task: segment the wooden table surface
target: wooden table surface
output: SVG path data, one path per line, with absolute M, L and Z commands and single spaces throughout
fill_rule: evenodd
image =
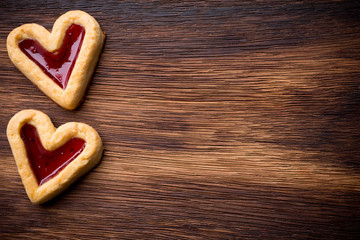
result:
M 356 1 L 94 1 L 9 1 L 0 3 L 0 239 L 244 239 L 360 239 L 360 226 L 360 3 Z M 27 80 L 13 65 L 7 56 L 6 37 L 12 29 L 25 23 L 35 22 L 51 29 L 53 23 L 61 14 L 74 9 L 84 10 L 96 18 L 108 36 L 102 54 L 84 103 L 76 111 L 67 111 L 56 105 Z M 96 128 L 103 140 L 105 149 L 101 164 L 53 201 L 41 206 L 32 205 L 25 194 L 6 136 L 6 127 L 9 120 L 18 111 L 30 108 L 38 109 L 49 115 L 57 127 L 69 121 L 85 122 Z

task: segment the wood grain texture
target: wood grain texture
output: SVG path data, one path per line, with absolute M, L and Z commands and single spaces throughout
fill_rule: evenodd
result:
M 360 131 L 360 5 L 357 1 L 105 1 L 35 1 L 3 1 L 0 5 L 0 167 L 0 239 L 74 239 L 247 239 L 356 239 L 360 238 Z M 85 101 L 76 111 L 67 111 L 56 105 L 30 83 L 10 62 L 6 49 L 6 37 L 12 29 L 24 23 L 37 22 L 50 30 L 55 19 L 65 12 L 74 9 L 84 10 L 96 18 L 107 35 L 103 52 Z M 49 114 L 56 127 L 71 120 L 85 122 L 98 130 L 106 149 L 101 164 L 58 198 L 42 206 L 31 205 L 22 186 L 5 134 L 8 121 L 17 111 L 34 108 Z

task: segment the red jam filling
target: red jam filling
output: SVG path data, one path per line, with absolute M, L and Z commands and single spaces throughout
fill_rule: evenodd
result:
M 45 74 L 47 74 L 57 84 L 63 89 L 65 89 L 68 83 L 71 73 L 73 69 L 81 47 L 85 33 L 85 29 L 81 25 L 72 24 L 67 30 L 62 44 L 60 48 L 54 52 L 50 52 L 45 49 L 41 46 L 39 42 L 33 39 L 25 39 L 19 42 L 19 46 L 22 51 L 29 58 L 39 66 Z
M 72 138 L 63 145 L 57 149 L 52 151 L 49 151 L 44 148 L 40 140 L 37 130 L 33 125 L 29 124 L 25 124 L 21 129 L 21 137 L 25 145 L 26 150 L 30 165 L 39 185 L 41 185 L 50 179 L 55 176 L 63 169 L 72 161 L 85 149 L 86 143 L 83 139 L 77 138 Z

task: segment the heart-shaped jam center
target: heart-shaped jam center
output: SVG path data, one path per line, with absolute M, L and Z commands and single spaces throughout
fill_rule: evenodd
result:
M 53 151 L 49 151 L 44 148 L 40 140 L 37 130 L 33 125 L 29 124 L 25 124 L 21 129 L 21 137 L 25 145 L 26 150 L 30 165 L 39 185 L 41 185 L 50 179 L 55 176 L 80 154 L 84 150 L 86 143 L 83 139 L 77 138 L 72 138 L 60 147 Z
M 71 73 L 73 69 L 81 47 L 85 33 L 85 29 L 81 25 L 72 24 L 68 29 L 65 34 L 61 47 L 57 50 L 53 52 L 50 52 L 43 48 L 39 42 L 33 39 L 25 39 L 19 42 L 19 46 L 22 51 L 29 58 L 39 66 L 45 74 L 47 74 L 57 84 L 63 89 L 65 90 L 69 80 Z

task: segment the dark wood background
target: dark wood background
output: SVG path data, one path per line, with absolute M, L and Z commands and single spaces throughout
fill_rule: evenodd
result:
M 355 1 L 77 1 L 2 1 L 0 7 L 0 239 L 104 239 L 108 238 L 129 239 L 242 239 L 246 238 L 269 239 L 358 239 L 360 230 L 360 32 L 360 3 Z M 6 37 L 12 29 L 24 23 L 36 22 L 50 29 L 57 17 L 69 10 L 84 10 L 97 18 L 107 36 L 103 52 L 84 104 L 75 111 L 66 111 L 51 101 L 27 80 L 13 65 L 7 56 Z M 19 110 L 34 108 L 49 114 L 56 126 L 71 121 L 85 122 L 96 128 L 102 137 L 106 149 L 101 164 L 58 198 L 42 206 L 32 205 L 28 200 L 19 177 L 6 137 L 6 127 L 10 118 Z

